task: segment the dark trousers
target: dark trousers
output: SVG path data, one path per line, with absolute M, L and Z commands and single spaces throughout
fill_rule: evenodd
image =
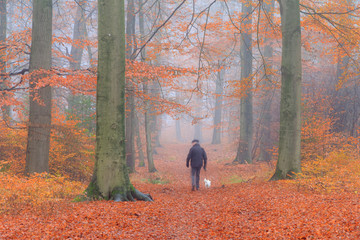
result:
M 199 189 L 199 187 L 200 173 L 201 167 L 197 167 L 195 168 L 191 168 L 191 174 L 192 186 L 195 187 L 196 185 L 196 189 Z

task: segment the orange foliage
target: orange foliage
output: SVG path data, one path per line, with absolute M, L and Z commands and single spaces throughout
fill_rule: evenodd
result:
M 84 191 L 85 185 L 79 182 L 72 182 L 67 180 L 63 177 L 58 177 L 48 174 L 35 174 L 29 177 L 19 176 L 8 173 L 0 172 L 0 185 L 2 186 L 0 190 L 0 212 L 9 211 L 13 213 L 15 212 L 19 212 L 26 207 L 35 208 L 41 206 L 44 202 L 51 201 L 55 201 L 61 199 L 66 199 L 70 200 L 74 198 L 77 193 Z
M 94 155 L 95 137 L 88 134 L 85 130 L 78 127 L 77 125 L 79 121 L 66 119 L 65 115 L 61 114 L 54 103 L 53 114 L 53 129 L 51 135 L 51 144 L 49 165 L 50 173 L 55 175 L 83 181 L 89 180 L 92 174 L 94 162 Z M 11 128 L 2 121 L 0 123 L 0 130 L 2 133 L 0 139 L 0 171 L 4 171 L 17 174 L 22 174 L 25 170 L 25 154 L 26 148 L 27 130 L 25 126 L 21 125 Z
M 165 145 L 155 159 L 159 173 L 147 173 L 146 169 L 141 169 L 130 177 L 139 190 L 150 193 L 156 202 L 117 203 L 112 201 L 101 201 L 77 203 L 69 202 L 69 197 L 82 192 L 83 186 L 70 183 L 58 178 L 39 176 L 26 179 L 0 175 L 0 182 L 13 186 L 6 189 L 7 202 L 2 201 L 0 217 L 0 235 L 8 240 L 13 238 L 22 239 L 36 238 L 59 239 L 138 239 L 142 238 L 157 239 L 334 239 L 357 239 L 360 234 L 358 227 L 358 218 L 360 209 L 357 194 L 345 192 L 328 194 L 311 194 L 300 191 L 287 181 L 273 182 L 261 182 L 254 174 L 264 176 L 268 174 L 269 168 L 264 165 L 225 165 L 231 157 L 226 146 L 212 146 L 204 145 L 209 157 L 208 169 L 206 173 L 202 170 L 200 191 L 190 192 L 189 171 L 185 166 L 185 159 L 189 145 Z M 205 175 L 212 180 L 211 188 L 205 190 L 202 180 Z M 29 192 L 37 188 L 37 194 Z
M 1 134 L 0 139 L 0 172 L 4 171 L 8 171 L 15 173 L 20 173 L 24 171 L 25 165 L 25 156 L 26 146 L 27 132 L 25 128 L 21 129 L 13 129 L 7 126 L 4 121 L 0 121 L 0 130 Z
M 95 150 L 95 136 L 87 133 L 86 130 L 78 127 L 79 120 L 66 119 L 66 118 L 63 114 L 59 114 L 59 110 L 55 107 L 53 109 L 53 129 L 51 134 L 50 153 L 50 160 L 49 165 L 50 173 L 59 176 L 63 176 L 73 180 L 84 181 L 89 181 L 92 176 L 95 158 L 94 154 Z

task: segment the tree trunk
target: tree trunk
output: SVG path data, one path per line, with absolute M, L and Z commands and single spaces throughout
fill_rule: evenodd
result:
M 156 148 L 161 147 L 160 139 L 162 127 L 161 117 L 161 113 L 159 114 L 158 112 L 152 111 L 155 114 L 152 114 L 152 118 L 151 122 L 152 126 L 151 125 L 151 130 L 153 134 L 154 148 L 154 153 L 157 154 Z M 151 93 L 155 98 L 160 98 L 161 90 L 161 86 L 159 82 L 155 81 L 153 83 L 152 89 L 153 89 Z M 160 31 L 155 35 L 154 39 L 157 45 L 161 46 L 162 35 L 162 31 L 160 28 Z M 155 56 L 155 65 L 160 66 L 161 66 L 161 51 L 156 51 Z M 160 11 L 160 6 L 161 2 L 158 3 L 159 11 Z M 161 14 L 160 12 L 158 13 L 155 14 Z
M 34 74 L 34 72 L 42 69 L 48 71 L 51 67 L 52 28 L 52 0 L 33 0 L 33 7 L 32 39 L 29 70 L 32 74 L 30 82 L 30 97 L 29 116 L 28 137 L 26 155 L 26 173 L 43 172 L 47 172 L 49 169 L 49 151 L 50 143 L 51 121 L 51 98 L 52 100 L 51 88 L 49 85 L 39 88 L 36 87 L 37 83 L 41 81 L 42 78 L 46 78 L 47 74 L 41 72 Z
M 135 172 L 135 148 L 134 144 L 135 140 L 135 124 L 134 126 L 135 118 L 135 105 L 134 98 L 131 93 L 129 93 L 127 99 L 127 105 L 130 111 L 129 112 L 126 118 L 126 158 L 127 166 L 129 170 L 130 174 Z
M 135 114 L 135 120 L 134 122 L 136 134 L 136 142 L 138 153 L 139 158 L 139 162 L 138 166 L 140 167 L 144 167 L 145 165 L 144 158 L 143 147 L 141 139 L 140 131 L 139 120 Z
M 336 95 L 333 102 L 332 106 L 331 117 L 333 119 L 332 126 L 332 130 L 335 132 L 345 132 L 349 129 L 347 128 L 349 120 L 349 114 L 348 107 L 350 106 L 350 102 L 348 98 L 349 93 L 345 86 L 341 86 L 337 91 L 336 89 Z M 341 83 L 346 77 L 346 71 L 348 67 L 350 59 L 349 56 L 341 57 L 342 53 L 339 49 L 339 51 L 336 76 L 337 84 Z
M 270 151 L 273 147 L 271 139 L 271 113 L 272 97 L 275 91 L 269 86 L 271 85 L 270 81 L 272 76 L 268 75 L 269 70 L 267 69 L 272 69 L 273 65 L 272 61 L 273 55 L 273 50 L 271 40 L 265 37 L 264 60 L 264 74 L 266 78 L 263 85 L 264 89 L 262 99 L 262 115 L 260 121 L 260 127 L 261 131 L 260 136 L 260 158 L 259 156 L 260 161 L 271 161 L 272 155 Z M 268 16 L 272 19 L 273 15 L 274 1 L 272 0 L 270 4 L 266 4 L 264 7 L 265 13 Z
M 131 81 L 127 81 L 126 86 L 127 84 L 127 89 L 126 100 L 129 113 L 126 117 L 126 160 L 129 171 L 131 173 L 135 172 L 135 148 L 134 144 L 135 140 L 135 133 L 134 135 L 135 128 L 134 124 L 135 118 L 135 102 L 133 93 L 134 89 Z M 134 47 L 134 42 L 133 40 L 135 32 L 135 25 L 134 0 L 129 0 L 127 4 L 126 31 L 126 58 L 132 61 L 131 57 L 132 51 Z
M 149 112 L 149 102 L 146 100 L 144 100 L 145 110 L 145 126 L 146 146 L 146 150 L 148 162 L 148 171 L 151 172 L 155 172 L 157 171 L 154 164 L 153 158 L 152 141 L 151 130 Z M 139 0 L 139 9 L 140 7 L 139 16 L 139 27 L 141 39 L 141 40 L 142 45 L 145 41 L 144 40 L 145 33 L 144 26 L 144 14 L 142 9 L 143 1 Z M 148 87 L 148 82 L 144 81 L 143 84 L 143 92 L 145 96 L 149 94 Z M 146 52 L 144 48 L 141 55 L 142 57 L 141 59 L 143 62 L 146 57 Z
M 6 64 L 7 48 L 6 44 L 7 24 L 7 1 L 5 0 L 0 0 L 0 70 L 1 74 L 5 75 L 7 70 L 5 69 L 7 68 Z M 3 120 L 8 123 L 11 117 L 10 110 L 10 106 L 5 105 L 7 106 L 0 106 L 3 108 L 1 108 L 3 116 Z M 7 85 L 6 81 L 8 80 L 6 76 L 2 76 L 0 80 L 0 93 L 2 94 L 2 98 L 6 98 L 6 92 L 2 90 L 4 89 L 8 86 Z
M 99 51 L 98 70 L 96 112 L 97 123 L 96 136 L 96 152 L 95 156 L 96 160 L 93 178 L 86 191 L 88 196 L 95 199 L 103 198 L 117 201 L 121 201 L 137 199 L 151 201 L 150 197 L 139 192 L 133 187 L 130 181 L 126 164 L 125 139 L 125 23 L 124 0 L 98 0 L 98 7 L 99 14 L 98 19 L 98 47 Z
M 194 117 L 198 118 L 197 121 L 194 126 L 194 134 L 193 139 L 196 139 L 200 141 L 201 142 L 203 141 L 202 128 L 202 108 L 203 104 L 202 100 L 203 100 L 201 96 L 196 96 L 195 101 L 196 105 L 195 110 L 196 116 Z
M 176 132 L 176 139 L 178 142 L 182 142 L 183 141 L 181 131 L 181 117 L 180 115 L 178 120 L 177 118 L 175 125 L 176 123 L 175 127 L 176 129 L 175 128 Z M 180 95 L 179 91 L 176 91 L 176 99 L 180 99 Z
M 155 132 L 154 140 L 155 144 L 154 142 L 155 147 L 162 147 L 160 140 L 161 133 L 162 127 L 162 122 L 161 115 L 156 115 L 154 118 L 154 134 Z
M 147 151 L 148 167 L 148 171 L 151 172 L 155 172 L 157 171 L 155 167 L 153 159 L 152 142 L 152 138 L 151 133 L 150 126 L 149 107 L 150 107 L 148 101 L 146 101 L 145 106 L 146 107 L 145 114 L 145 126 L 146 138 L 146 142 L 147 148 L 146 146 Z M 148 88 L 146 83 L 144 83 L 144 91 L 143 89 L 144 95 L 150 94 L 148 92 Z
M 236 158 L 235 158 L 234 162 L 239 163 L 252 163 L 252 140 L 253 122 L 252 99 L 252 37 L 251 28 L 249 31 L 251 32 L 246 32 L 246 28 L 242 28 L 244 29 L 241 34 L 241 77 L 242 85 L 244 88 L 244 94 L 246 95 L 241 97 L 240 104 L 240 138 L 239 145 Z M 243 26 L 252 26 L 252 11 L 251 0 L 242 6 L 242 13 L 246 18 L 243 23 Z
M 221 69 L 218 73 L 216 83 L 215 98 L 215 105 L 214 124 L 213 135 L 212 140 L 212 144 L 220 144 L 221 142 L 221 130 L 222 110 L 222 100 L 224 76 L 224 69 Z M 219 63 L 219 68 L 221 67 Z
M 74 21 L 73 38 L 73 42 L 74 42 L 71 47 L 71 51 L 70 54 L 71 58 L 70 63 L 70 69 L 73 70 L 79 70 L 81 67 L 83 51 L 83 47 L 78 47 L 78 43 L 74 43 L 77 42 L 82 42 L 85 40 L 86 36 L 86 26 L 84 10 L 86 3 L 86 1 L 80 1 L 77 6 L 76 13 Z M 76 95 L 75 95 L 70 91 L 67 99 L 69 112 L 74 113 L 75 112 L 74 107 L 75 109 L 74 103 L 76 102 L 80 102 L 80 97 Z
M 86 36 L 86 25 L 85 18 L 84 9 L 86 5 L 86 1 L 80 1 L 77 6 L 76 13 L 74 21 L 73 40 L 74 41 L 82 42 L 85 40 Z M 70 54 L 72 59 L 70 62 L 70 69 L 75 70 L 80 69 L 83 52 L 83 48 L 82 47 L 78 47 L 78 44 L 73 44 L 71 48 L 71 50 Z
M 194 139 L 196 139 L 200 141 L 201 143 L 203 139 L 202 132 L 202 124 L 199 120 L 194 126 Z
M 176 121 L 176 138 L 178 142 L 182 142 L 183 141 L 181 133 L 181 121 L 182 120 L 178 119 Z
M 300 17 L 299 0 L 280 0 L 282 40 L 281 82 L 280 122 L 279 153 L 276 170 L 271 180 L 285 179 L 293 177 L 295 173 L 301 172 L 300 155 L 301 127 L 301 81 L 302 75 L 301 52 L 301 38 Z

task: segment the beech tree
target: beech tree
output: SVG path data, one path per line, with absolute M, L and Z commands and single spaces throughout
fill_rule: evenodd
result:
M 301 52 L 301 38 L 300 15 L 299 0 L 279 0 L 281 15 L 282 47 L 281 74 L 281 90 L 280 113 L 279 153 L 276 170 L 271 180 L 290 178 L 296 173 L 301 172 L 300 157 L 301 125 L 301 83 L 302 75 Z
M 251 155 L 252 147 L 253 118 L 252 101 L 252 57 L 252 38 L 251 27 L 249 31 L 247 28 L 252 25 L 252 11 L 251 0 L 250 0 L 242 4 L 242 12 L 245 17 L 243 24 L 241 36 L 241 77 L 242 85 L 244 89 L 244 96 L 241 97 L 240 104 L 240 140 L 237 152 L 237 155 L 234 162 L 241 163 L 252 163 L 252 153 Z
M 50 143 L 51 121 L 51 101 L 52 97 L 51 90 L 51 86 L 47 85 L 43 87 L 36 87 L 39 80 L 48 76 L 48 74 L 43 71 L 50 70 L 51 66 L 52 31 L 52 0 L 33 0 L 33 7 L 32 37 L 31 46 L 30 63 L 29 72 L 31 73 L 30 88 L 29 124 L 28 129 L 28 136 L 26 154 L 26 173 L 43 172 L 47 172 L 49 169 L 49 153 Z
M 271 139 L 271 111 L 272 99 L 275 91 L 271 87 L 271 80 L 272 76 L 268 75 L 273 66 L 273 49 L 271 39 L 266 36 L 264 42 L 265 44 L 263 56 L 264 64 L 264 70 L 265 80 L 263 84 L 264 89 L 262 99 L 261 106 L 262 104 L 262 110 L 260 122 L 260 155 L 259 157 L 260 161 L 271 161 L 271 153 L 270 151 L 273 147 Z M 272 0 L 269 4 L 265 4 L 264 9 L 266 16 L 269 16 L 271 22 L 273 18 L 274 1 Z M 270 27 L 265 30 L 269 30 Z
M 135 124 L 134 126 L 135 118 L 135 100 L 133 95 L 134 89 L 131 81 L 128 81 L 126 87 L 127 91 L 126 98 L 127 105 L 129 112 L 126 117 L 125 123 L 126 127 L 126 160 L 129 171 L 131 173 L 135 172 L 135 148 L 134 144 L 135 136 Z M 132 55 L 133 50 L 135 43 L 134 36 L 135 38 L 135 17 L 134 8 L 135 10 L 134 0 L 129 0 L 127 4 L 127 11 L 126 9 L 127 14 L 126 21 L 126 59 L 133 60 L 131 55 Z
M 6 48 L 7 18 L 7 10 L 6 6 L 7 2 L 6 0 L 0 0 L 0 49 L 1 47 L 0 54 L 0 73 L 2 74 L 6 74 Z M 3 118 L 6 122 L 10 113 L 9 108 L 8 106 L 3 106 L 1 110 L 2 110 Z M 6 94 L 2 90 L 6 88 L 6 79 L 7 78 L 3 77 L 0 80 L 0 92 L 2 92 L 2 94 Z
M 155 167 L 153 157 L 153 149 L 151 131 L 150 118 L 150 104 L 148 100 L 144 100 L 144 106 L 145 110 L 144 115 L 145 135 L 146 141 L 146 154 L 148 162 L 148 171 L 151 172 L 157 172 L 157 169 Z M 141 43 L 143 44 L 145 43 L 144 39 L 145 35 L 145 24 L 144 11 L 142 7 L 143 1 L 141 0 L 139 2 L 140 11 L 139 12 L 139 32 L 140 30 Z M 149 93 L 148 86 L 149 88 L 149 81 L 144 81 L 143 84 L 143 91 L 144 95 L 148 95 Z M 141 53 L 141 58 L 143 62 L 146 57 L 146 51 L 145 47 L 144 47 Z
M 98 73 L 96 103 L 96 123 L 97 127 L 96 134 L 95 167 L 92 179 L 86 191 L 88 197 L 96 199 L 113 199 L 117 201 L 124 201 L 136 199 L 148 201 L 151 201 L 151 197 L 141 193 L 133 187 L 130 181 L 126 163 L 125 138 L 125 35 L 125 23 L 124 0 L 99 0 L 98 3 Z
M 214 122 L 214 126 L 212 140 L 212 144 L 220 144 L 221 142 L 221 130 L 222 110 L 222 106 L 223 96 L 222 98 L 224 81 L 225 70 L 221 69 L 217 74 L 215 95 L 215 101 Z M 220 63 L 219 61 L 218 67 L 220 68 Z

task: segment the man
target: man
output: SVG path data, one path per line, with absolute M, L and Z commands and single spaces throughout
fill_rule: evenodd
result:
M 200 146 L 199 141 L 200 140 L 194 139 L 192 142 L 192 146 L 188 154 L 186 161 L 186 166 L 189 167 L 189 163 L 191 159 L 191 173 L 192 187 L 192 191 L 196 190 L 200 190 L 199 189 L 200 171 L 202 166 L 204 166 L 204 170 L 206 171 L 207 160 L 207 156 L 205 150 Z

